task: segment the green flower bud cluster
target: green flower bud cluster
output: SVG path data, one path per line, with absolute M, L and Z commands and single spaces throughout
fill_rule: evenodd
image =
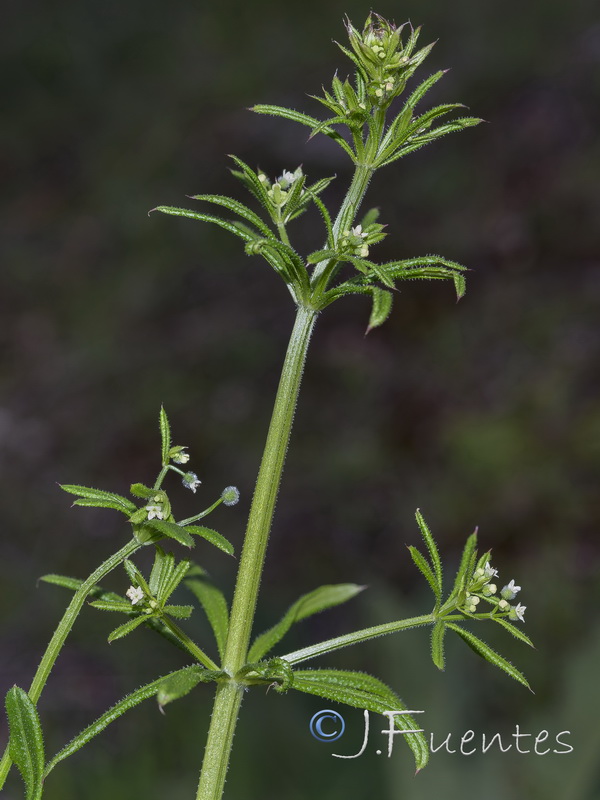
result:
M 267 175 L 261 171 L 258 172 L 258 179 L 264 185 L 267 190 L 267 196 L 275 209 L 281 209 L 287 203 L 290 192 L 296 182 L 303 179 L 303 173 L 301 167 L 297 167 L 294 172 L 284 170 L 281 176 L 271 183 Z M 300 195 L 304 193 L 304 189 L 301 189 Z
M 339 248 L 342 253 L 365 258 L 369 255 L 369 247 L 385 238 L 386 234 L 382 232 L 385 226 L 378 223 L 373 223 L 363 226 L 362 223 L 344 231 L 340 239 Z
M 420 29 L 412 30 L 407 42 L 403 42 L 401 34 L 406 24 L 398 27 L 377 15 L 369 15 L 361 34 L 348 20 L 347 27 L 350 43 L 355 55 L 354 59 L 366 85 L 368 94 L 375 106 L 388 106 L 392 99 L 402 93 L 409 78 L 431 50 L 432 44 L 414 52 Z

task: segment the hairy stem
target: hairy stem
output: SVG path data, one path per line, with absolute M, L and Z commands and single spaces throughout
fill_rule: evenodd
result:
M 77 590 L 58 625 L 37 669 L 28 693 L 34 705 L 38 700 L 65 641 L 91 589 L 116 567 L 142 546 L 133 538 L 131 541 L 99 566 Z M 0 790 L 4 784 L 12 763 L 7 746 L 0 763 Z
M 308 346 L 316 317 L 315 310 L 299 307 L 286 354 L 250 512 L 233 601 L 223 667 L 233 678 L 245 663 L 271 524 L 280 483 Z M 218 686 L 197 795 L 198 800 L 221 800 L 236 721 L 244 688 L 233 681 Z

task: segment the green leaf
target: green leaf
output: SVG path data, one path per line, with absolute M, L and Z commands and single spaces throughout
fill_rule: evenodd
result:
M 55 574 L 47 574 L 39 578 L 39 580 L 65 588 L 72 591 L 77 591 L 84 582 L 83 580 Z M 104 600 L 115 601 L 124 601 L 121 596 L 111 591 L 107 591 L 98 585 L 95 585 L 88 593 L 88 597 Z
M 122 504 L 109 500 L 97 499 L 99 500 L 90 500 L 81 498 L 73 502 L 73 506 L 100 508 L 107 508 L 119 511 L 129 516 L 131 512 L 123 508 Z
M 220 671 L 207 670 L 207 669 L 198 665 L 192 665 L 174 673 L 162 680 L 159 684 L 157 694 L 157 700 L 161 710 L 165 705 L 186 695 L 191 691 L 200 683 L 204 683 L 212 681 L 225 674 Z
M 496 666 L 505 672 L 511 677 L 531 690 L 530 685 L 522 673 L 518 670 L 508 661 L 501 656 L 486 643 L 470 632 L 455 624 L 451 623 L 446 623 L 447 627 L 454 631 L 479 655 L 487 661 Z
M 360 224 L 364 230 L 371 225 L 377 222 L 380 215 L 380 211 L 378 207 L 375 207 L 368 210 L 361 219 Z
M 230 555 L 234 555 L 234 547 L 226 538 L 213 529 L 202 526 L 190 525 L 186 525 L 185 530 L 190 533 L 202 537 L 221 550 Z
M 366 588 L 355 584 L 337 584 L 335 585 L 324 585 L 300 597 L 289 609 L 277 624 L 257 637 L 252 645 L 248 654 L 248 662 L 258 661 L 278 643 L 289 630 L 293 624 L 314 614 L 348 601 Z
M 329 212 L 324 204 L 316 194 L 311 191 L 310 187 L 306 190 L 311 196 L 312 201 L 314 202 L 322 216 L 327 232 L 327 247 L 331 249 L 334 247 L 334 238 L 332 221 Z
M 227 196 L 215 195 L 202 194 L 191 196 L 191 199 L 209 202 L 226 208 L 244 218 L 258 229 L 262 234 L 268 238 L 273 238 L 273 233 L 261 218 L 244 204 Z
M 193 613 L 194 607 L 190 605 L 166 605 L 163 609 L 164 613 L 178 619 L 188 619 L 191 615 Z
M 166 553 L 158 544 L 155 548 L 155 556 L 148 584 L 150 593 L 153 597 L 160 598 L 162 589 L 174 570 L 175 558 L 172 553 Z
M 404 711 L 408 708 L 399 697 L 383 682 L 365 673 L 323 669 L 297 671 L 293 673 L 291 688 L 336 702 L 382 714 L 387 711 Z M 394 721 L 397 729 L 414 731 L 404 735 L 406 742 L 412 750 L 418 771 L 427 764 L 429 752 L 426 740 L 419 726 L 409 714 L 405 713 L 400 715 L 394 715 Z
M 256 113 L 280 117 L 314 128 L 320 124 L 320 120 L 303 113 L 288 108 L 271 105 L 259 104 L 254 106 L 250 109 Z M 338 132 L 331 128 L 324 128 L 321 132 L 333 139 L 354 159 L 354 154 L 346 141 Z
M 435 665 L 438 669 L 443 671 L 445 668 L 444 643 L 445 627 L 443 620 L 438 620 L 432 628 L 431 641 L 431 649 L 432 659 Z
M 128 499 L 117 494 L 93 488 L 76 485 L 62 484 L 60 488 L 69 493 L 73 494 L 90 501 L 103 501 L 113 504 L 116 508 L 124 513 L 128 514 L 136 510 L 136 506 Z M 76 504 L 83 504 L 81 501 L 76 501 Z
M 389 316 L 392 308 L 393 298 L 391 292 L 376 287 L 372 287 L 372 308 L 366 333 L 383 324 Z
M 23 778 L 26 788 L 26 800 L 38 800 L 42 797 L 44 762 L 45 762 L 43 736 L 38 714 L 35 706 L 25 691 L 15 685 L 6 695 L 6 708 L 9 725 L 9 740 L 8 747 L 11 759 L 17 766 Z
M 170 426 L 166 412 L 163 406 L 161 406 L 159 417 L 159 427 L 161 435 L 161 457 L 163 466 L 167 466 L 169 463 L 169 453 L 171 446 L 171 435 Z
M 445 70 L 440 70 L 423 81 L 411 94 L 407 99 L 406 104 L 414 108 L 434 84 L 445 74 Z
M 149 619 L 144 615 L 142 616 L 135 617 L 114 629 L 108 636 L 108 642 L 111 643 L 116 640 L 122 638 L 130 633 Z
M 247 241 L 251 241 L 253 237 L 230 221 L 211 215 L 195 212 L 188 209 L 184 209 L 176 207 L 159 206 L 151 211 L 158 211 L 165 214 L 185 217 L 201 221 L 213 223 L 241 238 Z
M 156 494 L 156 490 L 141 483 L 135 483 L 130 485 L 130 493 L 136 497 L 143 499 L 148 499 L 152 497 Z
M 141 687 L 118 702 L 70 741 L 67 745 L 60 750 L 47 765 L 45 772 L 45 777 L 53 770 L 56 765 L 80 749 L 93 738 L 104 730 L 115 720 L 145 700 L 155 696 L 165 682 L 190 669 L 203 669 L 195 665 L 191 667 L 187 667 L 159 678 Z
M 193 577 L 186 578 L 184 585 L 193 593 L 200 603 L 207 617 L 213 631 L 221 659 L 223 660 L 229 624 L 229 614 L 227 602 L 222 592 L 208 580 L 203 570 L 198 574 L 199 568 L 195 567 L 192 573 Z
M 531 640 L 521 629 L 507 621 L 506 619 L 497 617 L 492 617 L 493 621 L 500 625 L 512 635 L 516 638 L 535 649 L 535 646 Z
M 431 560 L 436 581 L 438 588 L 440 597 L 443 589 L 442 584 L 442 568 L 438 548 L 424 519 L 421 514 L 419 509 L 416 510 L 416 520 L 430 555 Z
M 190 568 L 191 562 L 187 560 L 182 560 L 166 575 L 163 583 L 161 584 L 158 598 L 160 602 L 164 602 L 172 595 L 186 575 Z
M 181 544 L 190 548 L 194 546 L 194 542 L 189 533 L 189 527 L 183 528 L 175 523 L 164 520 L 153 519 L 145 522 L 143 527 L 147 527 L 154 531 L 177 541 Z
M 141 587 L 146 595 L 152 595 L 148 584 L 143 576 L 132 561 L 126 558 L 123 563 L 124 568 L 132 584 Z
M 413 546 L 409 546 L 408 549 L 415 564 L 427 580 L 436 598 L 437 603 L 438 605 L 441 598 L 440 590 L 434 574 L 432 568 L 418 549 Z
M 465 589 L 473 574 L 474 564 L 476 557 L 477 535 L 477 528 L 467 539 L 462 554 L 461 559 L 452 590 L 450 595 L 448 601 L 458 598 Z
M 335 258 L 339 259 L 340 257 L 338 253 L 335 249 L 325 249 L 321 250 L 315 251 L 309 254 L 307 258 L 307 263 L 312 264 L 320 263 L 322 261 Z
M 89 603 L 89 605 L 97 609 L 106 611 L 126 613 L 130 614 L 131 612 L 136 610 L 131 604 L 123 600 L 119 601 L 107 600 L 97 600 Z

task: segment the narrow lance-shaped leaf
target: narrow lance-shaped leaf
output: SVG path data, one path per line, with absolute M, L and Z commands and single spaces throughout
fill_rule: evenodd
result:
M 438 620 L 433 627 L 431 637 L 431 648 L 432 660 L 437 668 L 443 671 L 445 667 L 444 642 L 445 628 L 445 624 L 442 620 Z
M 436 604 L 439 604 L 441 597 L 440 590 L 433 571 L 423 555 L 415 546 L 409 546 L 408 548 L 414 563 L 425 577 L 431 588 L 436 598 Z
M 265 236 L 269 238 L 273 237 L 272 231 L 258 215 L 242 203 L 227 196 L 202 194 L 190 196 L 191 199 L 208 202 L 225 207 L 245 219 L 257 228 Z
M 190 210 L 177 207 L 158 206 L 151 211 L 158 211 L 165 214 L 184 217 L 200 221 L 213 223 L 241 238 L 246 241 L 251 241 L 253 237 L 230 221 L 212 215 L 195 212 Z
M 162 680 L 159 684 L 157 692 L 157 701 L 161 710 L 165 705 L 186 695 L 191 691 L 200 683 L 204 683 L 212 681 L 224 674 L 223 672 L 213 671 L 197 665 L 192 665 L 176 672 Z
M 406 711 L 407 707 L 401 699 L 383 682 L 365 673 L 325 669 L 321 670 L 302 670 L 293 673 L 291 688 L 336 702 L 382 714 L 391 711 Z M 398 729 L 412 732 L 404 734 L 406 741 L 413 753 L 418 771 L 427 764 L 429 753 L 427 743 L 422 731 L 414 719 L 408 713 L 394 714 L 394 724 Z
M 136 510 L 136 506 L 129 499 L 117 494 L 94 488 L 68 484 L 61 484 L 60 488 L 66 492 L 76 495 L 83 499 L 74 502 L 77 504 L 83 505 L 87 503 L 81 501 L 90 501 L 86 504 L 91 506 L 95 504 L 106 507 L 113 507 L 122 512 L 128 514 Z
M 327 609 L 348 601 L 366 588 L 355 584 L 337 584 L 322 586 L 299 598 L 288 610 L 279 622 L 273 627 L 257 637 L 250 649 L 248 656 L 248 662 L 258 661 L 278 643 L 289 630 L 294 623 Z
M 376 287 L 372 287 L 372 308 L 366 333 L 368 333 L 375 328 L 381 326 L 387 319 L 391 313 L 393 298 L 391 292 Z
M 442 592 L 442 568 L 438 548 L 424 519 L 418 508 L 415 516 L 425 543 L 429 552 L 440 596 Z
M 106 729 L 109 725 L 128 711 L 135 707 L 145 700 L 155 696 L 163 684 L 171 679 L 175 679 L 178 674 L 186 672 L 190 669 L 202 670 L 201 667 L 194 666 L 184 668 L 161 677 L 141 687 L 125 697 L 113 706 L 90 725 L 83 730 L 58 752 L 48 764 L 45 771 L 46 777 L 56 765 L 80 749 L 97 735 Z
M 495 651 L 486 643 L 470 632 L 455 624 L 451 623 L 446 623 L 447 627 L 454 631 L 479 655 L 487 661 L 496 666 L 505 672 L 511 677 L 531 690 L 530 686 L 524 675 L 509 662 Z
M 164 536 L 174 539 L 186 547 L 193 547 L 195 543 L 187 528 L 183 528 L 175 523 L 164 520 L 153 519 L 145 522 L 143 527 L 148 528 Z
M 493 621 L 500 625 L 513 636 L 531 647 L 535 648 L 535 646 L 530 638 L 519 628 L 507 621 L 506 619 L 497 617 L 492 617 Z
M 221 550 L 230 555 L 234 555 L 234 547 L 227 539 L 215 530 L 202 526 L 188 525 L 184 527 L 186 532 L 202 537 Z
M 148 499 L 152 497 L 156 494 L 156 490 L 141 483 L 135 483 L 130 485 L 130 493 L 136 497 L 143 499 Z M 165 454 L 163 451 L 162 456 L 164 460 Z
M 23 778 L 26 788 L 26 800 L 38 800 L 42 797 L 44 762 L 45 762 L 43 736 L 38 714 L 35 706 L 25 691 L 19 687 L 15 686 L 6 694 L 6 708 L 9 725 L 9 741 L 8 746 L 11 759 L 17 766 Z
M 148 620 L 146 616 L 139 616 L 132 619 L 114 629 L 108 636 L 108 642 L 111 643 L 116 640 L 122 638 L 130 633 Z
M 458 598 L 468 581 L 472 577 L 473 571 L 474 561 L 476 557 L 477 533 L 477 529 L 468 537 L 463 550 L 459 566 L 451 593 L 448 599 L 448 603 Z
M 161 453 L 163 466 L 167 466 L 169 463 L 169 453 L 171 446 L 171 437 L 170 426 L 166 412 L 163 406 L 161 406 L 159 417 L 159 425 L 161 436 Z
M 199 601 L 205 613 L 213 631 L 221 659 L 223 659 L 229 624 L 229 613 L 226 599 L 221 591 L 208 580 L 205 572 L 197 567 L 193 567 L 184 585 L 192 592 Z

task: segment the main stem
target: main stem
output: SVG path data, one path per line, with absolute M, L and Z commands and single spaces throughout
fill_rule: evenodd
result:
M 98 583 L 110 572 L 142 546 L 134 538 L 126 545 L 99 566 L 81 585 L 74 595 L 53 635 L 36 672 L 29 690 L 28 694 L 33 703 L 36 704 L 67 637 L 91 589 Z M 4 784 L 12 763 L 7 746 L 0 762 L 0 790 Z
M 269 535 L 287 449 L 308 346 L 316 318 L 316 311 L 300 306 L 298 310 L 285 358 L 250 512 L 240 563 L 231 613 L 223 667 L 231 677 L 230 681 L 218 685 L 196 800 L 219 800 L 222 796 L 234 732 L 244 687 L 235 681 L 235 675 L 245 664 Z

